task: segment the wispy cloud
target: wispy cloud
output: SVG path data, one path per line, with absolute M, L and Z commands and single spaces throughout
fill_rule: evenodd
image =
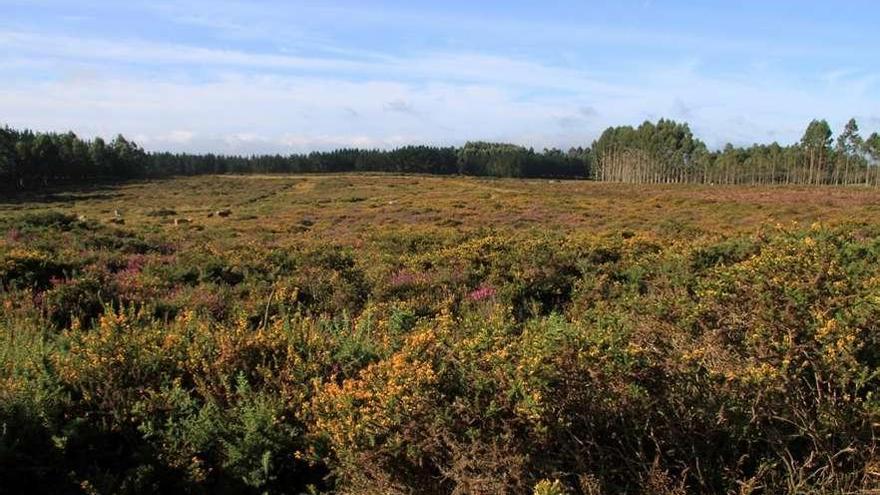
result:
M 358 72 L 369 70 L 372 66 L 362 62 L 333 58 L 302 57 L 208 48 L 179 44 L 151 42 L 128 39 L 116 39 L 112 40 L 86 37 L 56 36 L 45 33 L 5 31 L 0 33 L 0 44 L 17 51 L 45 57 L 68 61 L 97 61 L 102 63 L 129 64 L 153 64 L 161 66 L 174 65 L 209 67 L 243 67 L 269 69 L 291 69 L 317 71 L 324 70 Z
M 232 152 L 283 152 L 356 145 L 386 147 L 415 142 L 451 144 L 470 139 L 508 140 L 533 147 L 586 145 L 608 125 L 637 124 L 644 119 L 665 116 L 687 120 L 714 147 L 729 141 L 796 140 L 807 120 L 821 115 L 840 125 L 853 113 L 865 116 L 865 126 L 879 126 L 868 117 L 880 115 L 880 76 L 856 49 L 834 58 L 835 47 L 806 39 L 782 39 L 770 45 L 766 39 L 696 30 L 686 31 L 634 24 L 571 20 L 499 13 L 488 23 L 483 17 L 433 6 L 387 7 L 330 2 L 134 1 L 119 6 L 96 0 L 78 2 L 79 13 L 57 0 L 40 0 L 42 6 L 66 10 L 60 25 L 22 17 L 0 22 L 0 118 L 13 125 L 58 130 L 72 129 L 84 135 L 124 133 L 136 137 L 150 149 Z M 116 19 L 123 28 L 101 29 L 101 11 L 125 8 L 126 18 Z M 835 61 L 812 71 L 792 71 L 782 61 L 796 66 L 822 56 Z M 659 5 L 638 5 L 656 16 Z M 136 24 L 136 13 L 149 18 L 149 24 Z M 154 32 L 182 33 L 171 37 Z
M 384 108 L 386 111 L 400 113 L 416 116 L 419 114 L 415 109 L 412 104 L 404 100 L 400 99 L 396 99 L 385 103 Z
M 113 71 L 121 65 L 140 65 L 159 73 L 166 66 L 179 66 L 184 74 L 187 68 L 196 67 L 202 77 L 233 68 L 267 70 L 276 72 L 325 73 L 348 77 L 457 82 L 491 83 L 507 87 L 519 86 L 561 91 L 600 91 L 622 97 L 634 91 L 622 83 L 603 82 L 584 71 L 550 66 L 526 60 L 467 52 L 428 52 L 409 57 L 384 57 L 380 60 L 351 59 L 338 57 L 308 57 L 206 48 L 182 44 L 162 43 L 122 39 L 113 40 L 83 37 L 55 36 L 45 33 L 8 31 L 0 31 L 0 43 L 16 52 L 43 59 L 54 59 L 68 64 L 75 62 L 105 64 Z

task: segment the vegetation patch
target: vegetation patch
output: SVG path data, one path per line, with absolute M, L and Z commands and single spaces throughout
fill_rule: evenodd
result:
M 303 177 L 192 177 L 118 185 L 108 194 L 76 201 L 74 216 L 57 197 L 24 200 L 0 215 L 0 478 L 14 488 L 48 493 L 469 493 L 556 494 L 647 493 L 869 493 L 880 488 L 876 439 L 880 415 L 880 222 L 871 213 L 878 195 L 870 189 L 714 188 L 567 183 L 564 197 L 544 180 L 328 175 Z M 217 212 L 238 204 L 230 218 L 196 216 L 197 230 L 156 221 L 157 212 L 177 210 L 182 195 L 188 197 L 185 211 Z M 382 209 L 344 198 L 393 198 L 399 203 Z M 82 220 L 117 211 L 126 221 L 122 226 Z M 224 195 L 192 195 L 190 190 L 225 190 Z

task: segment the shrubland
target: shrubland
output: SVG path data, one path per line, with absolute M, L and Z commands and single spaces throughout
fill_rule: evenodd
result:
M 880 488 L 875 435 L 880 413 L 877 391 L 880 374 L 880 225 L 869 214 L 878 202 L 873 191 L 636 188 L 572 183 L 489 181 L 386 176 L 329 176 L 321 178 L 187 179 L 36 197 L 5 204 L 0 219 L 0 465 L 1 491 L 75 493 L 370 493 L 489 494 L 869 493 Z M 207 214 L 230 207 L 228 219 Z M 191 194 L 212 189 L 228 194 Z

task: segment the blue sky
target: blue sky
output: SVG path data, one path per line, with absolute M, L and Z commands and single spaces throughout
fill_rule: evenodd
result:
M 40 130 L 73 130 L 83 136 L 126 134 L 148 149 L 229 153 L 292 152 L 348 146 L 387 148 L 411 143 L 460 144 L 469 139 L 502 140 L 541 148 L 589 144 L 605 127 L 665 117 L 686 121 L 711 146 L 797 140 L 810 118 L 827 118 L 836 131 L 850 116 L 858 118 L 863 134 L 880 129 L 880 54 L 877 31 L 880 3 L 872 1 L 563 1 L 385 1 L 335 2 L 197 0 L 189 1 L 0 0 L 0 123 Z

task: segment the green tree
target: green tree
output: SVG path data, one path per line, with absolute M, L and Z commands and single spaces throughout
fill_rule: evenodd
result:
M 852 162 L 858 159 L 863 146 L 863 140 L 859 134 L 859 130 L 858 125 L 855 119 L 850 119 L 847 123 L 837 139 L 835 151 L 837 156 L 835 171 L 834 183 L 839 184 L 839 183 L 848 184 L 852 183 L 851 173 L 851 166 Z
M 16 157 L 15 146 L 17 139 L 16 133 L 8 127 L 5 127 L 0 130 L 0 183 L 12 183 L 16 182 Z
M 880 184 L 880 134 L 875 132 L 862 142 L 862 147 L 861 152 L 865 159 L 866 182 L 875 186 Z
M 823 182 L 823 178 L 832 140 L 832 132 L 827 120 L 814 120 L 810 122 L 801 140 L 801 145 L 805 152 L 805 159 L 808 170 L 806 183 L 815 184 L 819 184 Z
M 34 172 L 38 179 L 46 185 L 51 178 L 62 173 L 61 169 L 63 164 L 61 159 L 59 146 L 51 134 L 39 134 L 33 144 L 34 167 Z
M 112 173 L 113 167 L 112 151 L 107 146 L 105 142 L 102 138 L 98 137 L 91 143 L 89 151 L 94 168 L 96 174 L 102 176 L 108 176 Z
M 865 153 L 869 158 L 873 165 L 877 166 L 880 162 L 880 134 L 874 132 L 863 142 L 863 149 Z
M 146 155 L 142 149 L 135 143 L 127 140 L 124 136 L 118 135 L 111 144 L 114 156 L 113 165 L 113 175 L 116 177 L 133 177 L 146 170 Z

